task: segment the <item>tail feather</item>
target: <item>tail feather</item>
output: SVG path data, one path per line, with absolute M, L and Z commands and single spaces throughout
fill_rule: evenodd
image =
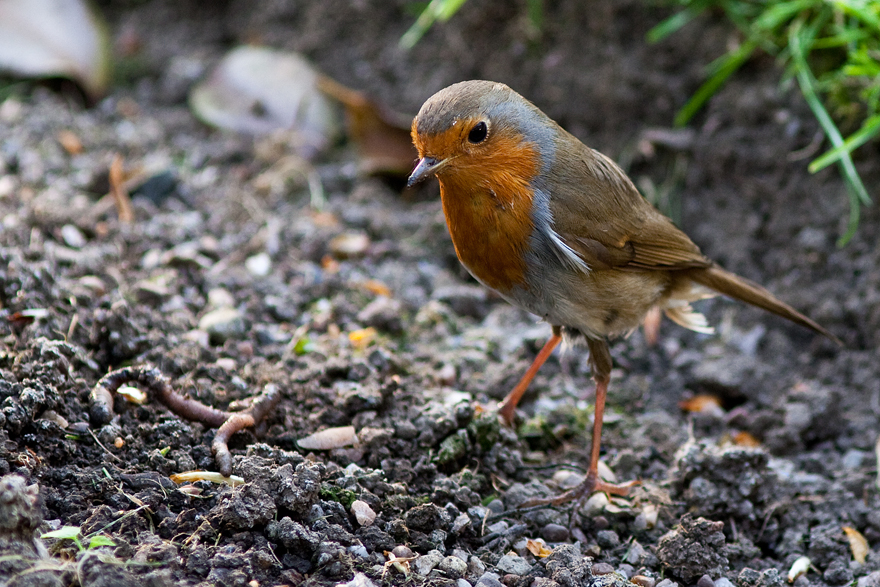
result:
M 841 345 L 841 341 L 827 330 L 814 321 L 778 299 L 760 285 L 727 271 L 716 265 L 704 269 L 692 270 L 690 276 L 693 281 L 729 297 L 751 304 L 780 316 L 823 335 Z

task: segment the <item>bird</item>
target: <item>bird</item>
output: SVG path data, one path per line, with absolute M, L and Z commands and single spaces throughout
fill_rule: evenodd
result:
M 625 496 L 636 482 L 617 485 L 599 479 L 598 468 L 603 415 L 612 366 L 608 340 L 628 335 L 646 319 L 664 313 L 671 320 L 692 331 L 712 333 L 706 318 L 691 307 L 691 302 L 721 294 L 751 304 L 792 321 L 840 343 L 834 335 L 757 284 L 728 271 L 703 255 L 698 246 L 642 196 L 628 176 L 613 160 L 581 142 L 524 97 L 503 83 L 474 79 L 452 84 L 429 97 L 413 120 L 410 133 L 419 158 L 407 182 L 410 187 L 433 176 L 438 179 L 443 210 L 456 255 L 470 275 L 515 306 L 537 315 L 551 326 L 551 335 L 519 382 L 500 404 L 499 415 L 508 425 L 514 421 L 516 405 L 543 364 L 560 342 L 587 345 L 592 377 L 596 386 L 590 462 L 585 478 L 576 488 L 548 499 L 531 500 L 520 507 L 542 503 L 561 504 L 597 492 Z

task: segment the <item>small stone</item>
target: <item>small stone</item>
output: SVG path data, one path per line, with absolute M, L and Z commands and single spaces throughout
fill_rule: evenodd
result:
M 271 257 L 265 252 L 261 252 L 246 259 L 245 266 L 251 275 L 258 277 L 265 277 L 271 272 L 272 264 Z
M 671 580 L 667 578 L 662 580 L 658 583 L 657 583 L 655 587 L 678 587 L 678 583 Z
M 635 575 L 629 580 L 634 584 L 640 587 L 655 587 L 656 581 L 654 578 L 643 575 Z
M 370 239 L 366 234 L 354 232 L 346 232 L 332 239 L 329 244 L 330 252 L 335 258 L 340 259 L 358 258 L 363 256 L 367 251 L 370 245 Z
M 441 571 L 450 579 L 457 579 L 463 577 L 467 571 L 467 563 L 458 557 L 454 556 L 448 556 L 441 560 L 437 567 Z
M 243 315 L 235 308 L 224 307 L 209 312 L 202 317 L 199 322 L 199 329 L 208 332 L 210 344 L 221 345 L 227 340 L 244 337 L 247 331 L 247 325 Z
M 875 571 L 859 578 L 857 583 L 857 587 L 880 587 L 880 571 Z
M 561 525 L 553 523 L 548 523 L 541 529 L 541 536 L 548 542 L 562 542 L 568 540 L 570 534 L 568 529 Z
M 531 569 L 532 565 L 527 561 L 521 557 L 507 554 L 501 557 L 496 564 L 496 567 L 505 574 L 511 574 L 521 576 L 528 574 Z
M 487 571 L 480 578 L 477 582 L 475 587 L 504 587 L 500 580 L 500 576 L 495 573 Z
M 61 236 L 66 245 L 75 249 L 80 249 L 87 244 L 87 240 L 81 231 L 75 226 L 71 224 L 65 224 L 61 229 Z
M 609 574 L 614 572 L 614 567 L 607 563 L 595 563 L 592 567 L 592 572 L 593 576 L 600 576 Z
M 709 574 L 703 574 L 697 582 L 697 587 L 715 587 L 715 583 Z
M 468 559 L 468 575 L 476 577 L 482 577 L 486 572 L 486 566 L 478 556 L 472 555 Z M 875 587 L 873 586 L 867 586 L 870 587 Z
M 628 579 L 635 575 L 635 570 L 633 566 L 629 564 L 624 563 L 619 565 L 617 569 L 617 573 Z
M 459 578 L 456 583 L 456 587 L 472 587 L 471 583 L 466 580 L 467 579 Z
M 505 511 L 505 507 L 503 502 L 499 499 L 495 499 L 488 504 L 487 505 L 492 514 L 501 514 Z
M 443 554 L 437 550 L 432 550 L 427 553 L 417 558 L 410 563 L 414 572 L 421 576 L 427 576 L 444 558 Z
M 835 559 L 827 567 L 823 575 L 823 579 L 830 585 L 842 585 L 850 583 L 853 579 L 853 574 L 846 561 L 842 559 Z
M 454 519 L 453 524 L 451 530 L 452 534 L 459 534 L 471 526 L 471 521 L 469 516 L 465 513 L 461 513 Z
M 612 530 L 604 530 L 597 532 L 596 537 L 597 542 L 601 548 L 610 550 L 616 547 L 620 544 L 620 539 L 616 532 Z
M 351 546 L 347 549 L 350 553 L 359 558 L 366 559 L 370 556 L 367 550 L 362 544 L 356 544 Z
M 722 577 L 714 581 L 714 587 L 734 587 L 734 584 L 730 580 L 725 577 Z
M 232 294 L 227 290 L 223 288 L 214 288 L 209 291 L 207 297 L 209 306 L 214 309 L 230 307 L 234 307 L 235 304 L 235 300 Z
M 366 502 L 359 500 L 354 500 L 351 505 L 351 511 L 354 515 L 359 525 L 363 526 L 367 526 L 371 525 L 378 515 L 375 512 Z
M 398 545 L 391 551 L 394 556 L 398 558 L 411 558 L 415 556 L 414 552 L 406 545 Z

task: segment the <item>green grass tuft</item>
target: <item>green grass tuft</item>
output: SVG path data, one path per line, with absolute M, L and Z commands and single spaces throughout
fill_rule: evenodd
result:
M 743 42 L 710 65 L 707 79 L 676 115 L 675 123 L 680 126 L 687 123 L 719 88 L 758 50 L 778 56 L 786 68 L 786 74 L 794 78 L 832 147 L 809 165 L 809 170 L 814 173 L 836 162 L 846 183 L 850 201 L 850 214 L 847 230 L 837 243 L 844 246 L 857 231 L 861 206 L 871 204 L 871 198 L 852 161 L 853 151 L 880 135 L 880 1 L 869 0 L 678 0 L 682 10 L 659 24 L 648 33 L 648 39 L 654 43 L 672 34 L 706 10 L 721 9 L 743 34 Z M 845 139 L 839 125 L 852 131 Z

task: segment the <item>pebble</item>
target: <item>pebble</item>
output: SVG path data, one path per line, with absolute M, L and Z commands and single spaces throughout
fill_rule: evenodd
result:
M 617 571 L 618 573 L 628 579 L 629 579 L 635 575 L 635 570 L 633 566 L 629 564 L 623 563 L 618 566 Z
M 616 547 L 621 543 L 618 535 L 614 530 L 604 530 L 597 532 L 596 537 L 597 542 L 602 549 L 612 549 Z
M 439 570 L 445 573 L 446 577 L 453 579 L 458 579 L 462 577 L 466 574 L 468 568 L 466 563 L 460 558 L 456 556 L 447 556 L 441 560 L 437 566 Z
M 471 583 L 466 580 L 467 579 L 459 578 L 456 583 L 456 587 L 472 587 Z
M 640 587 L 655 587 L 656 581 L 654 578 L 643 575 L 636 575 L 630 578 L 630 580 L 634 584 Z
M 411 558 L 415 556 L 413 551 L 409 547 L 405 545 L 398 545 L 391 551 L 394 556 L 398 558 Z
M 722 577 L 714 581 L 714 587 L 734 587 L 734 584 L 730 580 L 725 577 Z
M 80 249 L 88 243 L 82 232 L 75 226 L 71 224 L 65 224 L 61 229 L 61 236 L 66 245 L 75 249 Z
M 421 576 L 427 576 L 444 558 L 443 554 L 436 550 L 432 550 L 427 553 L 417 558 L 410 563 L 415 573 Z
M 498 569 L 506 574 L 511 574 L 521 576 L 528 574 L 531 569 L 532 565 L 522 557 L 508 554 L 501 557 L 495 565 Z
M 334 257 L 338 259 L 345 259 L 362 257 L 367 251 L 370 245 L 370 239 L 366 234 L 354 232 L 347 232 L 337 236 L 330 241 L 329 246 L 331 252 Z
M 362 544 L 356 544 L 351 546 L 346 550 L 358 558 L 365 559 L 369 558 L 369 554 L 367 550 Z
M 221 288 L 214 288 L 208 291 L 207 297 L 209 306 L 215 309 L 231 307 L 235 306 L 235 300 L 232 294 L 227 289 Z
M 202 317 L 199 321 L 199 329 L 207 332 L 209 336 L 209 340 L 212 344 L 221 345 L 226 341 L 233 338 L 241 338 L 246 334 L 247 330 L 246 322 L 243 315 L 235 308 L 224 307 L 209 312 Z
M 261 252 L 246 259 L 245 266 L 251 275 L 258 277 L 265 277 L 271 272 L 272 264 L 271 257 L 265 252 Z
M 607 563 L 596 563 L 592 565 L 592 572 L 591 570 L 593 576 L 600 576 L 609 574 L 614 572 L 614 567 Z
M 468 574 L 471 576 L 482 577 L 486 572 L 486 566 L 478 556 L 471 555 L 468 560 Z
M 470 526 L 471 526 L 471 521 L 469 516 L 465 513 L 461 513 L 454 519 L 451 531 L 453 534 L 457 535 Z
M 697 587 L 715 587 L 715 583 L 711 576 L 704 574 L 697 582 Z
M 487 504 L 488 509 L 491 511 L 491 514 L 502 514 L 505 510 L 504 502 L 499 499 L 496 499 Z
M 546 541 L 551 543 L 556 542 L 563 542 L 569 539 L 569 529 L 561 525 L 553 523 L 548 523 L 541 529 L 541 535 Z
M 859 578 L 857 583 L 857 587 L 880 587 L 880 571 L 875 571 Z
M 675 582 L 667 578 L 662 580 L 654 586 L 657 587 L 678 587 L 678 583 Z
M 477 582 L 475 587 L 504 587 L 500 580 L 500 576 L 494 572 L 487 572 L 483 574 Z

